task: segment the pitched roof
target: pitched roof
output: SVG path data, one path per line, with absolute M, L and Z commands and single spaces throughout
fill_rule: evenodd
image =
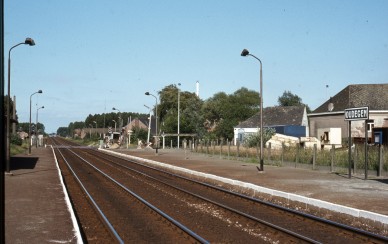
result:
M 345 88 L 330 99 L 317 108 L 311 113 L 321 113 L 328 112 L 328 106 L 331 101 L 334 106 L 332 112 L 343 111 L 348 108 L 368 106 L 370 110 L 388 110 L 388 83 L 386 84 L 364 84 L 350 85 Z
M 270 107 L 264 108 L 263 113 L 263 126 L 272 126 L 293 125 L 302 125 L 303 117 L 305 109 L 305 106 L 276 106 L 274 107 Z M 238 124 L 235 128 L 252 128 L 259 127 L 260 119 L 260 112 L 259 112 L 253 116 L 245 121 Z

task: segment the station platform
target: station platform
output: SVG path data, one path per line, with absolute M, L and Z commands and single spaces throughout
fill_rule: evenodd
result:
M 11 157 L 10 168 L 10 174 L 6 173 L 4 177 L 5 191 L 5 243 L 82 243 L 82 240 L 70 204 L 67 194 L 64 190 L 63 184 L 51 147 L 41 147 L 37 148 L 33 147 L 30 155 L 24 154 L 18 155 Z

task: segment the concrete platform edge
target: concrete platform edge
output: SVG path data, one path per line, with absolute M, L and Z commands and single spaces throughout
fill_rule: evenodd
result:
M 324 201 L 318 199 L 310 198 L 303 196 L 285 192 L 259 186 L 253 184 L 231 179 L 226 178 L 214 175 L 203 173 L 191 170 L 180 167 L 170 165 L 156 161 L 133 156 L 121 153 L 99 148 L 98 150 L 108 153 L 125 157 L 152 164 L 155 164 L 164 167 L 198 176 L 215 180 L 225 183 L 247 188 L 255 191 L 271 195 L 273 196 L 285 198 L 285 199 L 295 201 L 314 206 L 332 211 L 350 215 L 356 217 L 364 218 L 384 224 L 388 224 L 388 216 L 364 210 L 358 209 L 353 208 Z
M 73 224 L 73 230 L 74 234 L 77 239 L 77 243 L 82 244 L 83 242 L 79 226 L 77 220 L 75 216 L 74 210 L 70 201 L 70 199 L 65 185 L 63 179 L 59 166 L 56 155 L 52 146 L 50 146 L 52 150 L 54 157 L 55 162 L 57 169 L 59 178 L 65 197 L 65 201 L 66 205 L 71 217 L 71 220 Z

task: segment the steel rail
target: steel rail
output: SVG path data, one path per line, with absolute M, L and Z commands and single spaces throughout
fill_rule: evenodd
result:
M 271 207 L 297 215 L 306 218 L 316 221 L 347 231 L 363 236 L 367 238 L 373 238 L 379 241 L 388 243 L 388 237 L 383 236 L 354 227 L 326 219 L 306 213 L 305 213 L 268 202 L 245 195 L 227 190 L 216 186 L 205 183 L 176 174 L 157 168 L 147 165 L 142 164 L 133 160 L 114 155 L 103 153 L 103 154 L 115 157 L 120 159 L 126 161 L 154 170 L 158 172 L 162 172 L 174 177 L 175 177 L 202 185 L 210 188 L 216 190 L 242 198 L 251 201 Z M 109 161 L 116 164 L 129 169 L 127 166 L 121 165 L 111 160 Z M 104 158 L 108 161 L 110 159 Z
M 209 199 L 188 191 L 184 189 L 180 188 L 158 179 L 145 173 L 121 164 L 111 161 L 109 162 L 119 166 L 153 180 L 157 182 L 165 185 L 174 189 L 185 193 L 189 195 L 202 200 L 229 211 L 233 213 L 241 216 L 256 222 L 271 228 L 282 232 L 301 240 L 311 243 L 316 243 L 314 244 L 322 243 L 305 236 L 304 236 L 292 231 L 268 222 L 245 213 Z M 97 154 L 93 156 L 98 156 Z
M 94 200 L 90 193 L 88 192 L 86 188 L 82 183 L 81 181 L 68 162 L 62 152 L 58 149 L 58 151 L 71 172 L 76 180 L 83 190 L 92 204 L 92 205 L 102 219 L 102 220 L 104 224 L 117 242 L 120 243 L 124 243 L 124 242 L 112 225 L 108 219 L 104 214 L 97 204 Z
M 88 161 L 72 150 L 68 149 L 71 152 L 76 156 L 93 168 L 102 175 L 108 179 L 113 182 L 125 191 L 134 197 L 148 207 L 163 217 L 183 231 L 192 237 L 197 241 L 201 243 L 209 243 L 208 241 L 197 234 L 193 231 L 188 228 L 162 211 L 132 191 L 127 188 L 123 185 L 114 179 L 110 176 L 103 172 L 95 166 Z

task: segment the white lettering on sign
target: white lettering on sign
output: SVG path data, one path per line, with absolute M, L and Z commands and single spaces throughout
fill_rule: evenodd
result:
M 355 108 L 345 109 L 345 120 L 365 120 L 369 119 L 369 108 L 367 107 L 362 107 L 358 108 Z

